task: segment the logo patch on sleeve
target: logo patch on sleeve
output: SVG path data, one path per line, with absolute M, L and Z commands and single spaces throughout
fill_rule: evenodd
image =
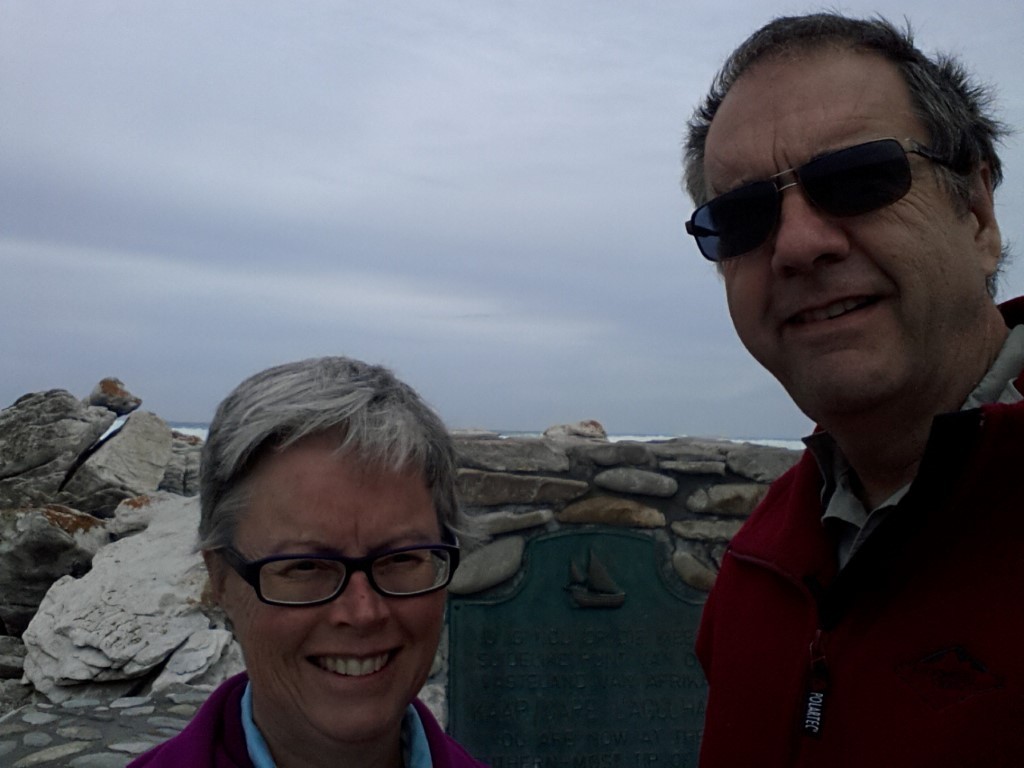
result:
M 975 658 L 963 646 L 954 646 L 929 655 L 918 661 L 901 664 L 897 669 L 899 676 L 924 699 L 927 704 L 937 710 L 952 706 L 973 696 L 1004 688 L 1004 678 L 989 671 L 982 662 Z

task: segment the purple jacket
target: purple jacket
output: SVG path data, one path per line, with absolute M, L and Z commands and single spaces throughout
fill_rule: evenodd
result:
M 240 716 L 241 700 L 248 678 L 244 672 L 228 679 L 214 691 L 182 732 L 140 756 L 130 763 L 128 768 L 182 768 L 253 768 L 247 749 Z M 425 705 L 416 699 L 414 705 L 424 726 L 434 768 L 483 768 L 484 764 L 475 760 L 456 742 L 444 733 Z

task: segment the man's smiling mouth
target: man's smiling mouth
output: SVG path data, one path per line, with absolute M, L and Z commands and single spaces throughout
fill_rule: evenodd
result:
M 853 297 L 834 302 L 823 307 L 801 312 L 791 317 L 789 322 L 795 324 L 804 324 L 834 319 L 850 312 L 876 303 L 877 299 L 872 297 Z

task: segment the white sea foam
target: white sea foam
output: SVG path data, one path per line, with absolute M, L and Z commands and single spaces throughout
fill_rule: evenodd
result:
M 801 440 L 766 438 L 753 438 L 749 439 L 729 438 L 698 438 L 693 439 L 719 439 L 737 443 L 746 443 L 797 450 L 803 450 L 804 446 Z M 650 442 L 665 441 L 687 436 L 638 434 L 612 434 L 607 437 L 610 442 L 632 441 L 637 442 Z M 208 425 L 194 422 L 168 422 L 169 427 L 179 433 L 200 438 L 205 440 L 208 433 Z M 540 437 L 542 432 L 514 431 L 505 432 L 496 431 L 492 433 L 504 437 Z M 124 423 L 125 417 L 120 417 L 113 423 L 103 437 L 118 429 Z
M 777 447 L 803 451 L 805 447 L 802 441 L 798 439 L 764 438 L 739 438 L 681 435 L 657 434 L 627 434 L 609 434 L 607 439 L 611 442 L 631 441 L 636 442 L 652 442 L 667 441 L 676 439 L 717 440 L 735 443 L 747 443 L 771 447 Z M 517 431 L 457 430 L 455 432 L 484 433 L 496 434 L 501 437 L 510 438 L 540 437 L 542 432 Z
M 170 428 L 176 432 L 186 435 L 197 437 L 205 441 L 208 434 L 208 428 L 206 425 L 191 423 L 183 424 L 169 423 Z

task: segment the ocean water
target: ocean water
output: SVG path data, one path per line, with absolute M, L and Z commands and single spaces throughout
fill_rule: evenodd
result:
M 732 438 L 711 438 L 707 436 L 665 435 L 638 434 L 610 434 L 608 438 L 610 442 L 626 441 L 649 442 L 669 440 L 679 437 L 693 437 L 697 439 L 722 439 L 738 443 L 746 443 L 797 450 L 803 450 L 804 446 L 801 440 L 766 438 L 744 439 Z M 174 430 L 183 434 L 195 436 L 205 440 L 207 435 L 208 424 L 196 422 L 168 422 L 169 426 Z M 516 431 L 504 432 L 496 431 L 502 437 L 540 437 L 542 432 Z M 124 419 L 119 419 L 111 429 L 117 428 Z
M 186 422 L 168 422 L 168 426 L 173 430 L 182 434 L 198 437 L 205 441 L 208 433 L 208 423 Z

